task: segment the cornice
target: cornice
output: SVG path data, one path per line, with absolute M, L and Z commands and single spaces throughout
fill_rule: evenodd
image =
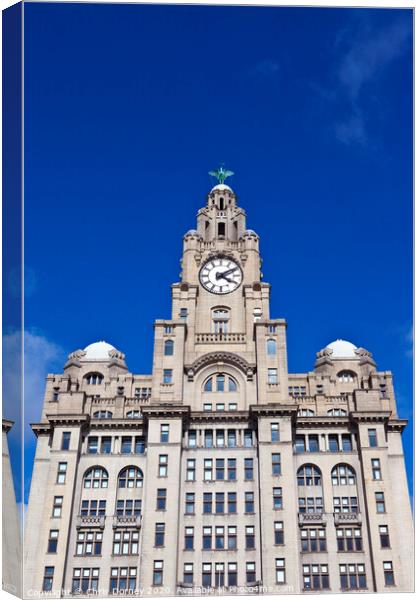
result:
M 30 426 L 34 433 L 37 438 L 40 435 L 49 435 L 53 430 L 53 428 L 49 422 L 45 423 L 30 423 Z
M 391 415 L 391 411 L 383 411 L 377 410 L 379 411 L 357 411 L 351 412 L 349 416 L 352 421 L 359 422 L 388 422 Z
M 250 415 L 257 418 L 267 416 L 280 417 L 289 416 L 295 420 L 296 418 L 298 407 L 295 405 L 275 403 L 269 403 L 271 404 L 259 405 L 250 405 L 249 409 Z
M 399 419 L 395 418 L 397 419 L 390 419 L 387 424 L 387 430 L 390 431 L 395 431 L 401 433 L 403 432 L 408 423 L 408 419 Z
M 200 411 L 196 411 L 191 413 L 190 418 L 190 423 L 198 423 L 223 422 L 227 423 L 244 422 L 249 422 L 250 418 L 250 413 L 247 411 L 223 412 L 214 412 Z
M 298 416 L 297 419 L 296 424 L 299 428 L 310 429 L 327 426 L 345 426 L 349 424 L 349 416 L 332 416 L 326 415 L 324 416 L 314 416 L 306 417 Z
M 90 419 L 90 430 L 111 430 L 124 428 L 125 429 L 138 429 L 143 430 L 145 424 L 143 419 L 139 418 L 127 418 L 123 419 Z
M 142 414 L 145 420 L 145 424 L 150 419 L 156 418 L 160 418 L 171 419 L 180 418 L 184 420 L 190 415 L 190 406 L 186 405 L 160 405 L 150 406 L 142 408 Z
M 53 427 L 62 425 L 71 426 L 78 426 L 83 427 L 87 425 L 90 420 L 90 416 L 86 414 L 74 414 L 69 413 L 65 414 L 47 414 L 46 417 L 50 423 Z

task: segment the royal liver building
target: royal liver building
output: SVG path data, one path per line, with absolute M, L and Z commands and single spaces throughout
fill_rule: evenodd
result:
M 312 371 L 294 375 L 287 370 L 286 321 L 270 315 L 270 284 L 261 281 L 259 235 L 246 227 L 246 217 L 231 188 L 223 182 L 229 172 L 218 169 L 219 183 L 208 193 L 206 206 L 198 210 L 197 227 L 184 235 L 181 280 L 172 285 L 172 318 L 156 321 L 152 375 L 137 375 L 129 372 L 123 353 L 102 340 L 70 354 L 61 374 L 48 375 L 41 421 L 32 425 L 37 446 L 26 526 L 25 571 L 26 596 L 39 594 L 69 597 L 76 595 L 159 595 L 373 591 L 413 591 L 413 555 L 412 522 L 401 437 L 406 422 L 398 417 L 391 372 L 378 371 L 371 352 L 339 339 L 318 351 Z

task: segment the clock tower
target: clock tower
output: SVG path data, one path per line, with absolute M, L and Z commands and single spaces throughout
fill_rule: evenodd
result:
M 259 236 L 246 226 L 246 215 L 244 209 L 238 206 L 236 194 L 224 181 L 226 171 L 222 169 L 214 173 L 220 181 L 208 192 L 206 205 L 198 211 L 196 229 L 190 230 L 184 235 L 183 244 L 181 282 L 172 285 L 172 321 L 156 321 L 155 328 L 154 385 L 152 396 L 157 402 L 183 403 L 192 405 L 195 410 L 203 410 L 200 390 L 195 385 L 202 385 L 203 371 L 197 383 L 194 368 L 198 361 L 207 361 L 210 370 L 226 371 L 224 362 L 241 361 L 244 381 L 237 388 L 241 390 L 238 408 L 247 409 L 250 404 L 287 401 L 288 395 L 285 326 L 284 319 L 270 320 L 269 300 L 270 285 L 262 281 Z M 268 356 L 265 350 L 268 339 L 272 340 L 273 354 Z M 264 374 L 260 386 L 258 380 L 258 371 Z M 174 352 L 169 354 L 171 343 L 164 345 L 172 339 Z

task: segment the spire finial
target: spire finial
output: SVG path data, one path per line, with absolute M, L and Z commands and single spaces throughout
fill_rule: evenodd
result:
M 220 184 L 223 184 L 226 178 L 231 176 L 235 173 L 233 172 L 224 168 L 224 163 L 222 163 L 220 167 L 216 170 L 208 172 L 210 173 L 208 174 L 216 178 L 217 178 Z

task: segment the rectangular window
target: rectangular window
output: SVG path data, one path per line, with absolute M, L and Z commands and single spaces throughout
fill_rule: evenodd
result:
M 180 311 L 179 315 L 181 319 L 186 319 L 188 315 L 188 309 L 184 307 L 179 309 L 181 310 Z
M 187 459 L 187 463 L 186 476 L 187 481 L 195 481 L 196 477 L 196 460 L 194 459 Z
M 254 475 L 253 460 L 252 458 L 245 458 L 244 461 L 244 469 L 245 479 L 246 481 L 250 481 L 254 479 Z
M 158 476 L 161 477 L 167 477 L 168 475 L 168 455 L 164 454 L 166 455 L 159 455 L 159 461 Z
M 202 546 L 204 550 L 211 550 L 212 548 L 212 527 L 210 526 L 204 526 L 203 529 Z
M 341 589 L 345 590 L 366 589 L 366 583 L 365 564 L 339 564 L 340 583 Z
M 256 569 L 255 562 L 247 562 L 246 565 L 246 583 L 247 585 L 251 585 L 255 584 L 256 580 Z
M 156 523 L 155 526 L 155 547 L 163 547 L 164 545 L 165 531 L 165 524 L 163 523 Z
M 165 325 L 164 328 L 164 333 L 167 334 L 172 334 L 173 330 L 173 329 L 172 325 Z
M 376 492 L 375 495 L 376 507 L 377 513 L 385 513 L 385 506 L 384 493 L 382 492 Z
M 212 410 L 212 404 L 210 403 L 204 403 L 203 406 L 203 411 L 207 412 L 211 412 Z
M 252 430 L 245 430 L 244 433 L 244 446 L 249 448 L 253 446 L 253 439 Z
M 272 456 L 272 474 L 273 476 L 277 476 L 281 475 L 281 457 L 280 453 L 273 453 Z
M 99 568 L 73 568 L 72 589 L 72 594 L 84 594 L 97 593 L 98 588 L 99 576 Z
M 237 510 L 237 493 L 235 492 L 228 492 L 228 513 L 231 514 L 236 514 Z
M 55 496 L 53 502 L 52 518 L 53 517 L 61 517 L 62 514 L 63 496 Z
M 188 446 L 189 448 L 193 448 L 197 447 L 197 432 L 194 430 L 190 430 L 188 433 Z
M 230 430 L 232 429 L 228 430 L 228 447 L 231 448 L 237 447 L 236 446 L 236 430 Z
M 66 480 L 67 464 L 67 462 L 60 462 L 58 463 L 57 476 L 56 483 L 59 484 L 65 484 Z
M 335 513 L 358 513 L 358 501 L 357 497 L 333 497 L 333 507 Z
M 283 508 L 282 493 L 282 488 L 280 487 L 276 487 L 274 488 L 273 489 L 273 508 L 276 510 L 281 509 Z
M 342 437 L 342 448 L 343 452 L 351 452 L 352 450 L 352 444 L 351 435 L 349 434 L 343 434 Z
M 216 561 L 215 566 L 215 586 L 218 587 L 222 587 L 224 586 L 225 578 L 225 567 L 224 563 L 217 563 Z
M 318 435 L 310 435 L 309 434 L 308 439 L 309 445 L 308 443 L 309 452 L 318 452 L 319 450 L 319 440 Z
M 213 460 L 211 459 L 204 459 L 204 481 L 212 481 L 213 477 Z
M 46 566 L 44 569 L 44 574 L 42 587 L 42 591 L 47 592 L 51 591 L 52 589 L 53 584 L 54 568 L 53 566 Z
M 245 513 L 253 513 L 255 512 L 254 501 L 254 492 L 245 492 Z
M 381 472 L 380 459 L 371 459 L 372 471 L 372 476 L 374 480 L 381 480 L 382 478 Z
M 378 446 L 377 435 L 377 430 L 375 429 L 368 429 L 368 435 L 369 443 L 369 447 L 376 447 Z
M 362 543 L 361 529 L 357 527 L 348 527 L 344 528 L 337 528 L 336 532 L 337 538 L 337 548 L 339 552 L 348 552 L 361 551 L 363 550 Z
M 225 463 L 224 459 L 216 459 L 216 480 L 224 480 L 225 476 Z
M 61 450 L 69 450 L 70 446 L 71 434 L 71 432 L 63 432 L 62 435 L 61 446 Z
M 329 434 L 328 437 L 328 448 L 330 452 L 338 452 L 339 450 L 339 444 L 338 435 L 334 434 Z
M 205 448 L 212 448 L 213 446 L 213 431 L 211 430 L 205 430 L 204 437 L 204 444 Z
M 229 403 L 228 406 L 228 410 L 231 411 L 236 411 L 238 408 L 238 404 L 236 403 Z
M 160 442 L 163 443 L 167 443 L 169 440 L 169 424 L 161 424 L 160 429 Z
M 158 586 L 163 585 L 163 568 L 164 564 L 163 561 L 159 560 L 155 560 L 154 562 L 153 571 L 153 584 L 154 586 Z
M 225 411 L 225 404 L 221 403 L 217 403 L 216 406 L 216 411 L 221 412 Z
M 145 450 L 145 442 L 144 438 L 137 436 L 135 438 L 135 447 L 134 452 L 137 454 L 144 454 Z
M 285 559 L 283 558 L 276 558 L 275 561 L 276 579 L 276 583 L 280 584 L 284 584 L 286 580 L 285 563 Z
M 228 586 L 233 587 L 237 586 L 238 581 L 237 578 L 237 563 L 228 562 Z
M 121 445 L 121 453 L 124 454 L 130 454 L 132 450 L 132 437 L 123 436 L 122 438 Z
M 212 512 L 212 493 L 204 493 L 203 496 L 203 513 L 206 514 L 211 514 Z
M 223 492 L 217 492 L 215 495 L 215 510 L 216 514 L 223 514 L 225 510 L 225 503 L 224 496 L 225 496 Z
M 173 382 L 173 370 L 171 369 L 164 369 L 163 372 L 163 383 L 166 384 L 172 384 Z
M 157 492 L 157 497 L 156 510 L 166 510 L 166 504 L 167 490 L 165 489 L 158 489 Z
M 237 526 L 229 526 L 228 529 L 228 550 L 236 550 L 237 548 Z
M 389 548 L 390 546 L 390 539 L 389 535 L 388 526 L 387 525 L 386 525 L 379 526 L 380 543 L 381 547 L 382 548 Z
M 185 527 L 184 542 L 184 549 L 187 550 L 194 550 L 194 527 Z
M 394 586 L 395 584 L 393 566 L 392 562 L 388 561 L 384 562 L 383 561 L 384 574 L 385 586 Z
M 88 439 L 88 445 L 87 452 L 90 454 L 94 454 L 98 453 L 98 437 L 96 436 L 89 436 Z
M 269 368 L 268 371 L 268 383 L 271 384 L 277 384 L 278 382 L 277 368 Z
M 133 501 L 131 498 L 126 500 L 117 500 L 117 516 L 127 516 L 131 517 L 134 516 L 136 517 L 141 516 L 141 500 L 137 499 Z
M 305 436 L 301 435 L 296 435 L 295 440 L 295 452 L 298 453 L 304 453 L 305 451 Z
M 246 526 L 245 529 L 245 546 L 246 550 L 255 549 L 255 527 L 253 526 Z
M 330 589 L 329 581 L 328 564 L 304 564 L 302 568 L 303 572 L 303 586 L 304 590 L 311 590 L 315 591 L 323 589 Z
M 96 556 L 101 555 L 102 545 L 102 541 L 103 535 L 101 531 L 97 532 L 93 531 L 77 531 L 76 552 L 76 556 Z
M 271 440 L 272 442 L 276 442 L 280 441 L 280 434 L 279 427 L 279 423 L 271 423 Z
M 224 526 L 216 526 L 215 529 L 215 549 L 218 550 L 223 550 L 225 547 L 225 530 Z
M 228 480 L 231 481 L 235 481 L 236 479 L 236 459 L 234 458 L 229 458 L 228 461 Z
M 202 586 L 205 587 L 211 587 L 212 583 L 212 564 L 210 563 L 203 563 L 202 566 Z
M 283 522 L 281 521 L 278 521 L 274 522 L 274 544 L 277 545 L 284 545 L 284 531 Z
M 110 583 L 109 594 L 115 595 L 118 593 L 127 594 L 128 592 L 131 596 L 136 589 L 137 571 L 137 567 L 112 567 L 110 577 Z
M 193 563 L 184 563 L 183 578 L 183 583 L 186 585 L 192 585 L 193 583 L 194 578 L 193 571 Z
M 194 514 L 195 512 L 195 494 L 193 493 L 186 493 L 185 508 L 185 513 L 188 514 Z
M 101 437 L 101 453 L 103 454 L 107 454 L 111 453 L 111 437 L 109 436 L 105 436 Z
M 326 533 L 325 528 L 321 528 L 305 528 L 301 529 L 301 551 L 306 553 L 307 552 L 324 552 L 327 550 L 326 545 Z
M 105 516 L 106 512 L 106 500 L 82 500 L 81 507 L 81 516 Z
M 57 552 L 58 538 L 59 531 L 57 530 L 50 530 L 49 533 L 47 549 L 47 553 L 53 554 Z

